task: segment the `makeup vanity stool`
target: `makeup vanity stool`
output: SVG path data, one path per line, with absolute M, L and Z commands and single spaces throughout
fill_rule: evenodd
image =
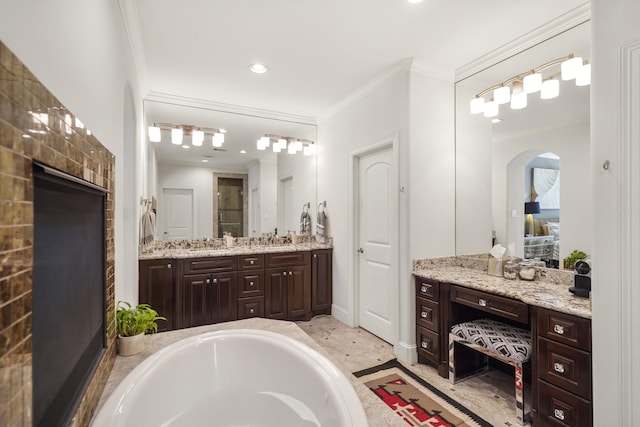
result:
M 513 366 L 515 370 L 516 417 L 521 425 L 528 421 L 530 413 L 525 413 L 523 374 L 522 366 L 531 359 L 532 348 L 530 331 L 512 326 L 498 321 L 487 319 L 480 319 L 453 325 L 449 336 L 449 378 L 451 383 L 455 385 L 456 377 L 454 351 L 456 342 L 479 352 L 487 356 L 484 371 L 488 370 L 488 356 Z

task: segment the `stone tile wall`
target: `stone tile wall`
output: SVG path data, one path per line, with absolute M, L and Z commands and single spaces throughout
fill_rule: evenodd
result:
M 106 212 L 106 298 L 107 346 L 106 351 L 72 421 L 72 426 L 84 426 L 88 425 L 115 360 L 116 342 L 114 315 L 114 188 L 115 158 L 38 80 L 5 45 L 0 42 L 0 426 L 31 426 L 32 400 L 31 362 L 32 358 L 32 277 L 33 255 L 33 194 L 32 161 L 37 161 L 108 189 Z

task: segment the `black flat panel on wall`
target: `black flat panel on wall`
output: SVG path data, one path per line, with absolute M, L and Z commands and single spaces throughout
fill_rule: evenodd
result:
M 60 426 L 67 425 L 77 406 L 104 350 L 105 324 L 105 193 L 46 173 L 38 166 L 34 164 L 34 256 L 33 279 L 33 426 Z

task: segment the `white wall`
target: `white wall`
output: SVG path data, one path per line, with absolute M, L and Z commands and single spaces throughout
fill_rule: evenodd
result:
M 640 369 L 637 362 L 640 358 L 640 242 L 640 175 L 640 120 L 640 27 L 637 20 L 640 15 L 640 2 L 633 0 L 609 0 L 605 1 L 592 1 L 592 46 L 593 60 L 591 96 L 591 168 L 594 221 L 593 274 L 592 272 L 594 426 L 636 426 L 640 416 Z M 610 161 L 608 170 L 602 167 L 605 161 Z
M 547 152 L 552 152 L 560 156 L 561 185 L 560 190 L 560 259 L 565 258 L 573 249 L 580 249 L 591 255 L 592 235 L 587 231 L 592 229 L 592 199 L 587 196 L 591 191 L 591 178 L 590 171 L 586 166 L 591 158 L 590 147 L 589 122 L 587 122 L 494 143 L 492 147 L 493 226 L 496 232 L 497 240 L 505 247 L 510 243 L 516 243 L 517 253 L 521 255 L 523 250 L 524 221 L 525 177 L 524 166 L 538 155 Z M 518 214 L 515 218 L 510 216 L 511 210 L 516 210 Z M 513 160 L 524 152 L 524 156 L 516 161 Z M 513 162 L 519 163 L 514 167 Z
M 33 0 L 16 1 L 0 0 L 0 38 L 49 90 L 93 132 L 96 136 L 116 157 L 115 188 L 115 298 L 137 301 L 137 258 L 124 255 L 137 252 L 137 241 L 125 235 L 126 231 L 137 227 L 137 213 L 129 212 L 125 215 L 125 205 L 132 203 L 138 193 L 139 179 L 125 183 L 124 140 L 131 144 L 139 144 L 140 140 L 133 140 L 129 133 L 125 135 L 124 119 L 125 109 L 125 88 L 130 85 L 137 120 L 141 115 L 141 96 L 117 1 L 99 0 L 88 2 L 80 0 L 70 0 L 45 2 Z M 134 167 L 127 163 L 126 169 Z M 129 176 L 137 176 L 137 171 Z
M 287 231 L 294 231 L 299 234 L 300 228 L 300 217 L 302 210 L 304 204 L 309 203 L 310 207 L 309 212 L 312 218 L 312 229 L 315 234 L 315 217 L 314 213 L 317 211 L 316 190 L 316 156 L 305 156 L 300 152 L 292 155 L 282 150 L 277 157 L 277 179 L 278 203 L 281 203 L 281 181 L 290 176 L 293 180 L 293 199 L 290 204 L 293 208 L 293 212 L 288 212 L 287 216 L 291 219 L 287 225 L 283 221 L 283 215 L 279 215 L 277 223 L 278 227 L 278 234 L 286 234 Z M 282 212 L 283 206 L 278 208 L 278 213 Z
M 398 328 L 394 344 L 396 353 L 402 360 L 415 361 L 415 296 L 411 271 L 412 258 L 453 255 L 455 250 L 454 195 L 453 83 L 408 69 L 358 99 L 349 106 L 319 124 L 318 181 L 318 201 L 327 200 L 328 220 L 334 242 L 333 275 L 333 300 L 332 315 L 350 325 L 358 325 L 355 303 L 354 277 L 356 260 L 351 217 L 353 202 L 349 197 L 353 180 L 349 175 L 353 154 L 395 136 L 398 142 L 399 221 L 397 230 L 399 246 L 398 284 L 399 292 L 398 306 L 391 309 L 398 318 Z
M 277 177 L 278 169 L 277 162 L 269 161 L 260 161 L 260 209 L 261 213 L 260 218 L 261 221 L 259 230 L 259 234 L 273 232 L 277 226 L 278 211 L 277 200 Z M 315 194 L 315 188 L 313 193 Z

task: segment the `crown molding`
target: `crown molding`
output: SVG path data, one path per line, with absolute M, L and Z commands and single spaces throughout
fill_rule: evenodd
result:
M 218 102 L 197 98 L 186 97 L 178 95 L 153 91 L 150 91 L 145 98 L 146 101 L 191 107 L 215 111 L 225 112 L 250 116 L 273 119 L 303 124 L 316 125 L 316 118 L 309 116 L 298 115 L 270 110 L 237 105 Z
M 436 67 L 420 60 L 414 60 L 411 66 L 410 71 L 425 75 L 442 80 L 450 82 L 453 82 L 454 76 L 452 72 Z
M 521 36 L 456 69 L 454 73 L 454 80 L 457 82 L 477 73 L 499 62 L 517 54 L 548 39 L 568 30 L 591 19 L 591 9 L 590 2 L 587 2 Z
M 135 1 L 131 0 L 118 0 L 123 23 L 137 76 L 138 76 L 141 92 L 145 94 L 148 90 L 148 77 L 143 46 L 141 33 L 139 23 L 139 18 L 138 9 Z

